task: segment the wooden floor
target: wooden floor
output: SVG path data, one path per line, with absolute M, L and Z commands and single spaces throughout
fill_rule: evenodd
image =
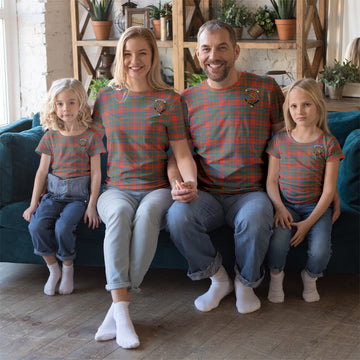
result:
M 331 360 L 360 359 L 360 324 L 359 275 L 339 275 L 329 274 L 317 282 L 321 298 L 320 302 L 308 304 L 301 299 L 301 282 L 299 274 L 285 274 L 285 304 L 272 304 L 266 300 L 268 281 L 267 277 L 256 291 L 262 302 L 262 308 L 255 313 L 244 315 L 237 313 L 234 294 L 224 299 L 218 308 L 208 313 L 201 313 L 194 308 L 193 300 L 208 288 L 208 280 L 193 282 L 187 278 L 184 271 L 172 270 L 151 270 L 145 278 L 141 293 L 134 296 L 130 310 L 141 344 L 136 350 L 124 350 L 118 347 L 115 341 L 95 342 L 93 337 L 110 304 L 110 296 L 104 289 L 104 268 L 76 268 L 74 293 L 70 295 L 45 296 L 41 290 L 48 276 L 46 266 L 0 263 L 0 360 L 64 359 L 85 360 L 94 359 L 195 360 L 240 359 Z

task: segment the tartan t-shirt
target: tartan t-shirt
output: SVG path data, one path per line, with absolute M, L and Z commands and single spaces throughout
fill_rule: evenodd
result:
M 169 145 L 169 141 L 175 141 L 186 139 L 186 128 L 184 120 L 184 105 L 180 96 L 171 90 L 152 90 L 145 92 L 129 92 L 124 96 L 125 90 L 107 87 L 99 91 L 95 102 L 93 114 L 94 124 L 100 127 L 104 127 L 107 140 L 108 157 L 107 178 L 106 183 L 122 189 L 137 190 L 150 190 L 169 186 L 167 175 L 167 165 Z
M 267 151 L 271 155 L 280 159 L 279 180 L 279 186 L 282 196 L 288 201 L 295 204 L 312 204 L 318 202 L 323 190 L 326 162 L 344 158 L 341 148 L 336 138 L 332 135 L 322 134 L 319 138 L 312 142 L 308 143 L 300 143 L 295 141 L 286 131 L 282 131 L 274 136 L 269 145 Z
M 185 90 L 183 94 L 188 110 L 188 123 L 190 134 L 194 147 L 194 157 L 197 164 L 199 188 L 213 193 L 232 194 L 255 191 L 264 191 L 266 175 L 266 145 L 271 136 L 272 125 L 283 122 L 282 107 L 284 98 L 281 89 L 272 78 L 243 72 L 237 82 L 231 87 L 224 89 L 213 89 L 208 85 L 206 80 L 199 85 Z
M 97 132 L 87 128 L 82 134 L 73 136 L 64 136 L 58 131 L 49 130 L 44 135 L 40 141 L 35 151 L 39 154 L 43 153 L 51 156 L 51 165 L 53 174 L 62 179 L 66 179 L 88 175 L 90 175 L 91 168 L 90 163 L 90 158 L 97 154 L 102 154 L 106 152 L 105 148 Z

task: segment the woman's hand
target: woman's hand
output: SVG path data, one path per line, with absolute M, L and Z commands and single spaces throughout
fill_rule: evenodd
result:
M 176 185 L 172 190 L 171 192 L 173 200 L 176 201 L 184 203 L 188 203 L 194 201 L 198 199 L 197 188 L 195 182 L 190 181 L 186 182 L 182 182 L 176 181 Z

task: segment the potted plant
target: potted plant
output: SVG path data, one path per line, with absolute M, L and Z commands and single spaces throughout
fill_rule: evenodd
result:
M 188 85 L 188 86 L 192 87 L 201 83 L 206 79 L 207 79 L 207 75 L 203 72 L 199 74 L 198 73 L 194 73 L 187 71 L 185 71 L 186 77 L 186 82 Z
M 334 65 L 330 66 L 325 65 L 323 69 L 320 73 L 321 77 L 320 76 L 319 80 L 326 85 L 331 99 L 341 99 L 344 86 L 349 83 L 360 82 L 360 70 L 358 66 L 353 64 L 347 60 L 342 63 L 334 59 Z
M 167 12 L 171 11 L 172 7 L 170 3 L 164 3 L 164 5 L 162 5 L 161 0 L 159 0 L 158 6 L 152 4 L 147 6 L 150 10 L 150 17 L 153 27 L 156 39 L 160 39 L 161 34 L 160 31 L 160 20 L 162 16 L 166 16 Z
M 292 40 L 295 38 L 296 30 L 296 21 L 295 16 L 296 4 L 296 0 L 270 0 L 274 9 L 276 13 L 276 17 L 275 22 L 280 41 L 281 40 Z
M 252 14 L 245 5 L 238 6 L 234 0 L 223 0 L 220 7 L 219 12 L 219 19 L 232 26 L 234 29 L 238 40 L 241 39 L 243 27 L 251 24 L 252 20 Z
M 271 36 L 275 32 L 276 28 L 275 23 L 276 13 L 265 5 L 266 6 L 259 6 L 254 14 L 254 24 L 250 27 L 248 31 L 249 35 L 255 39 L 264 33 L 267 36 Z
M 91 100 L 95 100 L 99 90 L 104 87 L 108 86 L 110 80 L 107 78 L 93 78 L 89 87 L 90 93 L 90 98 Z
M 109 37 L 112 24 L 112 20 L 109 20 L 113 5 L 113 0 L 83 0 L 83 2 L 79 2 L 83 7 L 87 11 L 91 18 L 91 23 L 97 40 L 107 40 Z

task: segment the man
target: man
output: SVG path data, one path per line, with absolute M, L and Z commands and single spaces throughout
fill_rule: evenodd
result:
M 168 225 L 173 241 L 189 263 L 188 275 L 193 281 L 210 277 L 211 285 L 208 291 L 195 300 L 195 307 L 201 311 L 209 311 L 217 307 L 222 299 L 234 290 L 233 282 L 222 265 L 221 255 L 214 247 L 208 233 L 226 223 L 234 229 L 235 253 L 235 282 L 236 305 L 239 312 L 244 314 L 258 310 L 261 304 L 253 289 L 259 285 L 264 275 L 262 266 L 272 232 L 273 218 L 273 209 L 264 187 L 266 176 L 266 163 L 265 148 L 272 134 L 278 131 L 283 125 L 282 107 L 283 101 L 282 91 L 273 79 L 236 71 L 235 64 L 240 52 L 232 27 L 218 20 L 210 20 L 199 29 L 196 52 L 201 66 L 208 77 L 202 84 L 185 90 L 183 95 L 188 111 L 188 126 L 198 170 L 198 193 L 192 184 L 182 183 L 174 158 L 169 161 L 168 173 L 174 202 L 168 213 Z

